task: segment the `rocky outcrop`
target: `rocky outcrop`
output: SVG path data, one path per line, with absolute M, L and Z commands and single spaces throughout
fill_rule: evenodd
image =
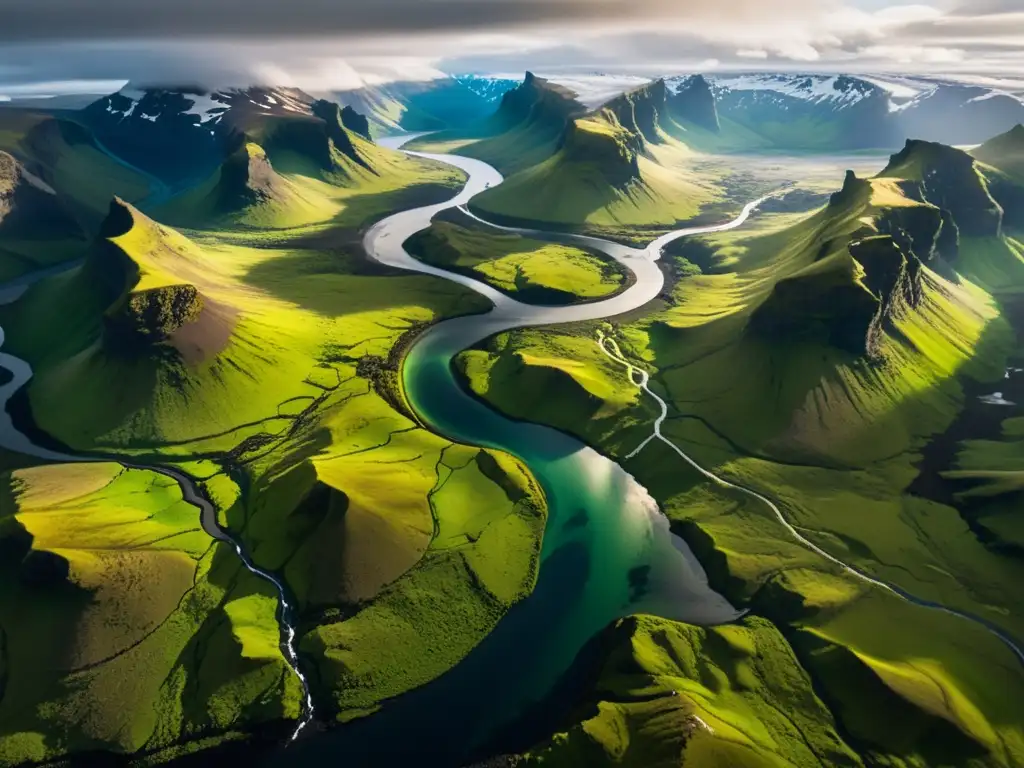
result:
M 493 120 L 498 126 L 506 129 L 525 122 L 540 122 L 560 130 L 564 129 L 571 119 L 585 113 L 587 108 L 577 100 L 575 94 L 568 89 L 536 76 L 531 72 L 527 72 L 521 85 L 505 93 Z
M 879 233 L 890 236 L 902 251 L 912 255 L 925 264 L 930 264 L 940 257 L 948 261 L 955 260 L 959 249 L 959 231 L 950 213 L 929 205 L 903 206 L 889 208 L 876 218 L 876 228 Z
M 341 106 L 335 103 L 323 100 L 318 100 L 311 105 L 313 115 L 322 120 L 325 126 L 326 134 L 336 150 L 363 166 L 369 168 L 367 161 L 363 158 L 356 148 L 351 136 L 344 124 Z
M 882 303 L 855 279 L 856 270 L 852 258 L 847 254 L 839 254 L 778 282 L 767 299 L 751 316 L 749 327 L 754 333 L 771 340 L 790 344 L 804 342 L 828 344 L 856 355 L 869 355 L 871 330 Z
M 998 236 L 1002 232 L 1003 209 L 993 198 L 971 155 L 949 146 L 924 141 L 908 140 L 903 150 L 891 157 L 889 164 L 880 176 L 901 178 L 900 185 L 909 198 L 933 205 L 950 213 L 962 236 L 975 237 Z
M 830 196 L 829 207 L 844 207 L 866 202 L 871 193 L 871 185 L 868 180 L 858 178 L 853 170 L 847 170 L 842 188 Z
M 675 93 L 667 97 L 667 107 L 671 116 L 683 122 L 688 122 L 718 134 L 721 130 L 716 100 L 709 83 L 702 75 L 695 75 L 681 82 Z
M 166 341 L 177 331 L 198 319 L 204 308 L 205 300 L 194 285 L 182 281 L 136 291 L 144 269 L 115 241 L 138 227 L 152 227 L 158 238 L 161 227 L 116 197 L 101 227 L 100 233 L 83 267 L 82 278 L 107 307 L 104 313 L 104 340 L 111 351 L 134 354 Z M 162 246 L 157 244 L 150 247 L 157 251 Z
M 602 109 L 614 114 L 619 124 L 624 128 L 640 137 L 647 142 L 658 143 L 662 140 L 660 128 L 660 114 L 666 110 L 667 88 L 664 78 L 623 94 L 610 101 Z
M 560 149 L 564 160 L 575 163 L 584 163 L 597 168 L 608 183 L 621 189 L 640 178 L 639 156 L 643 149 L 643 137 L 639 134 L 628 130 L 619 124 L 614 114 L 604 110 L 599 117 L 576 120 L 566 130 Z
M 777 283 L 768 298 L 752 315 L 749 326 L 754 333 L 776 341 L 825 343 L 866 359 L 879 359 L 883 332 L 895 330 L 895 321 L 918 306 L 923 296 L 922 265 L 916 257 L 904 253 L 891 237 L 883 235 L 852 242 L 847 253 L 837 254 Z
M 203 309 L 204 300 L 194 285 L 178 284 L 131 293 L 122 304 L 107 315 L 108 331 L 119 340 L 144 344 L 153 344 L 168 340 L 177 331 L 187 324 L 197 321 Z
M 245 142 L 222 164 L 220 180 L 217 191 L 216 207 L 218 211 L 233 211 L 242 209 L 248 205 L 278 198 L 285 194 L 284 181 L 274 170 L 264 150 L 256 144 Z
M 893 322 L 919 306 L 923 297 L 923 265 L 917 257 L 901 248 L 891 236 L 881 235 L 853 242 L 849 245 L 849 252 L 864 270 L 863 284 L 882 302 L 878 319 L 887 328 L 891 328 Z
M 340 116 L 342 125 L 348 130 L 358 134 L 368 140 L 372 140 L 369 119 L 364 115 L 356 111 L 353 107 L 346 105 L 341 109 Z

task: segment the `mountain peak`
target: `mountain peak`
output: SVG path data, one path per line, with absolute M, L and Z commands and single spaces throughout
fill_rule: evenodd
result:
M 703 75 L 697 74 L 683 80 L 677 85 L 674 93 L 667 96 L 667 106 L 672 115 L 680 120 L 692 123 L 714 133 L 720 133 L 720 125 L 715 96 L 709 83 Z
M 871 183 L 866 179 L 860 179 L 853 170 L 847 170 L 844 179 L 843 187 L 838 191 L 832 194 L 830 201 L 830 206 L 841 206 L 855 203 L 861 196 L 870 194 Z

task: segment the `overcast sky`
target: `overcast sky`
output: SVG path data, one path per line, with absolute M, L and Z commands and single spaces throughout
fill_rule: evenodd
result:
M 118 81 L 226 85 L 253 82 L 327 90 L 358 86 L 360 82 L 433 77 L 440 71 L 632 71 L 640 74 L 725 69 L 778 69 L 954 73 L 1013 75 L 1024 71 L 1024 0 L 933 0 L 913 3 L 896 0 L 327 0 L 0 0 L 0 96 L 94 88 L 99 92 Z

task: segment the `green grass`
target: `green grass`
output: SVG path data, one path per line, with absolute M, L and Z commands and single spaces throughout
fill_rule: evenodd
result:
M 429 229 L 414 236 L 406 246 L 413 255 L 427 263 L 474 277 L 522 301 L 537 304 L 565 304 L 608 297 L 623 287 L 626 277 L 621 267 L 603 256 L 598 256 L 570 246 L 544 243 L 517 235 L 500 233 L 473 225 L 438 219 Z
M 859 758 L 841 738 L 831 714 L 813 691 L 812 681 L 799 664 L 787 642 L 770 622 L 753 616 L 734 626 L 699 628 L 645 615 L 622 620 L 605 634 L 611 650 L 577 724 L 534 751 L 530 764 L 578 766 L 613 764 L 628 766 L 674 766 L 682 763 L 706 766 L 861 766 Z
M 486 191 L 474 200 L 473 207 L 487 214 L 550 225 L 584 226 L 595 231 L 611 231 L 625 229 L 668 230 L 676 223 L 696 217 L 704 206 L 722 200 L 719 182 L 723 175 L 708 168 L 699 173 L 693 166 L 691 154 L 680 144 L 667 137 L 664 145 L 651 145 L 652 157 L 636 157 L 637 169 L 623 177 L 622 161 L 614 147 L 620 140 L 606 124 L 596 120 L 577 121 L 578 132 L 587 144 L 606 145 L 606 149 L 573 151 L 571 147 L 562 149 L 549 158 L 510 177 L 501 185 Z
M 986 287 L 1008 289 L 1017 259 L 1011 239 L 962 240 L 957 266 L 970 278 L 957 284 L 926 271 L 919 304 L 888 319 L 874 362 L 833 346 L 824 337 L 772 338 L 751 328 L 750 317 L 788 277 L 810 280 L 816 292 L 829 281 L 866 289 L 861 269 L 828 270 L 829 265 L 849 264 L 848 242 L 871 235 L 896 211 L 923 208 L 888 178 L 852 183 L 831 205 L 797 222 L 785 215 L 749 234 L 739 230 L 705 239 L 708 273 L 684 269 L 668 301 L 602 329 L 614 334 L 630 358 L 653 373 L 652 385 L 670 404 L 664 435 L 716 474 L 773 497 L 800 533 L 838 558 L 924 598 L 975 614 L 1024 639 L 1020 598 L 1006 587 L 1024 577 L 1020 561 L 994 552 L 975 537 L 956 509 L 905 493 L 917 476 L 921 450 L 952 423 L 964 404 L 959 377 L 996 381 L 1001 376 L 1014 336 Z M 1024 693 L 1024 673 L 1001 642 L 973 623 L 910 605 L 841 571 L 793 538 L 763 503 L 709 485 L 666 447 L 655 442 L 625 466 L 652 494 L 701 559 L 718 589 L 776 623 L 790 641 L 843 732 L 854 734 L 849 746 L 883 764 L 932 765 L 945 745 L 961 764 L 1018 765 L 1024 758 L 1024 725 L 1011 702 Z M 651 433 L 655 404 L 628 384 L 624 369 L 603 357 L 596 344 L 597 323 L 570 329 L 516 331 L 461 355 L 459 365 L 473 391 L 512 416 L 540 421 L 574 433 L 612 457 L 626 457 Z M 661 743 L 661 733 L 604 707 L 585 737 L 575 733 L 568 739 L 593 760 L 595 741 L 614 756 L 628 755 L 632 738 L 641 764 L 659 764 L 646 751 Z M 974 447 L 960 459 L 993 467 L 1016 450 Z M 705 759 L 775 765 L 770 759 L 709 748 Z M 914 723 L 899 734 L 883 726 L 886 722 Z
M 536 576 L 546 511 L 542 493 L 519 463 L 500 454 L 457 446 L 426 431 L 410 417 L 395 376 L 402 347 L 420 328 L 446 317 L 484 310 L 486 301 L 441 279 L 393 273 L 367 261 L 359 243 L 365 227 L 390 211 L 443 199 L 463 180 L 457 171 L 367 146 L 375 169 L 345 166 L 344 173 L 303 175 L 302 157 L 274 162 L 286 183 L 330 202 L 321 221 L 288 204 L 286 219 L 261 219 L 259 206 L 223 215 L 202 191 L 189 203 L 189 230 L 177 231 L 128 206 L 119 207 L 83 267 L 34 285 L 22 299 L 2 310 L 6 351 L 25 357 L 35 368 L 27 399 L 38 425 L 76 450 L 130 455 L 143 462 L 179 462 L 202 481 L 219 515 L 260 565 L 283 574 L 298 603 L 303 661 L 322 685 L 315 691 L 322 716 L 349 719 L 445 672 L 480 641 L 511 605 L 530 593 Z M 143 559 L 146 576 L 95 564 L 100 555 L 74 554 L 71 562 L 91 564 L 67 601 L 42 602 L 19 643 L 41 634 L 54 640 L 30 649 L 36 664 L 23 664 L 26 693 L 7 693 L 0 706 L 18 708 L 18 717 L 4 718 L 3 756 L 13 762 L 92 750 L 153 751 L 169 757 L 247 733 L 284 731 L 299 712 L 297 679 L 272 657 L 277 649 L 274 591 L 249 575 L 229 548 L 215 546 L 194 557 L 173 548 L 179 541 L 205 541 L 192 507 L 182 507 L 190 529 Z M 152 636 L 111 661 L 74 678 L 35 676 L 34 668 L 55 669 L 65 642 L 112 645 L 73 629 L 86 609 L 121 618 L 98 622 L 97 630 L 135 635 L 166 619 Z M 169 528 L 163 512 L 151 516 L 111 486 L 95 490 L 88 539 L 104 545 L 142 544 Z M 111 329 L 143 297 L 158 297 L 161 331 L 127 345 Z M 54 498 L 42 497 L 36 521 L 49 521 L 54 536 L 86 537 Z M 32 469 L 41 485 L 61 489 L 63 468 Z M 423 632 L 430 631 L 431 663 L 421 663 Z M 21 611 L 30 599 L 16 592 L 11 614 Z M 173 303 L 179 295 L 193 295 L 188 309 Z M 154 324 L 138 311 L 133 322 Z
M 264 722 L 298 715 L 298 690 L 278 648 L 279 632 L 274 616 L 276 604 L 266 586 L 242 567 L 230 550 L 214 543 L 199 527 L 198 510 L 182 501 L 177 485 L 162 476 L 109 464 L 55 465 L 5 474 L 0 509 L 4 546 L 31 547 L 29 558 L 48 554 L 66 564 L 67 576 L 26 583 L 21 558 L 5 558 L 0 610 L 5 650 L 0 702 L 0 759 L 7 763 L 44 760 L 83 750 L 106 750 L 124 753 L 163 748 L 203 731 L 227 729 L 243 717 Z

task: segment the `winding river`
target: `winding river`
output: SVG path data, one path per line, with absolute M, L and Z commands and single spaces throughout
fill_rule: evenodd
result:
M 495 334 L 515 328 L 610 318 L 633 310 L 658 297 L 665 279 L 656 262 L 667 243 L 685 236 L 727 230 L 741 226 L 760 201 L 751 202 L 735 220 L 720 226 L 679 229 L 640 249 L 585 236 L 502 227 L 541 239 L 567 243 L 606 253 L 632 271 L 636 279 L 626 290 L 606 300 L 566 307 L 525 305 L 479 281 L 416 261 L 404 249 L 402 244 L 444 210 L 466 206 L 474 195 L 503 181 L 498 171 L 479 161 L 456 156 L 409 153 L 457 166 L 470 177 L 462 191 L 445 203 L 398 213 L 378 223 L 365 236 L 366 253 L 383 264 L 454 281 L 488 298 L 495 306 L 487 314 L 452 319 L 431 327 L 414 343 L 403 365 L 404 386 L 412 408 L 431 429 L 455 441 L 508 451 L 523 460 L 543 487 L 550 507 L 538 580 L 533 595 L 512 608 L 491 633 L 460 663 L 435 681 L 388 702 L 375 715 L 297 741 L 281 759 L 282 764 L 415 765 L 458 765 L 494 739 L 499 740 L 550 693 L 588 642 L 616 619 L 639 611 L 706 626 L 733 621 L 742 614 L 709 587 L 706 574 L 684 541 L 674 535 L 650 494 L 623 469 L 573 437 L 549 428 L 508 419 L 464 391 L 452 372 L 451 361 L 459 352 Z M 283 653 L 306 690 L 306 705 L 296 735 L 309 721 L 314 708 L 295 648 L 294 612 L 281 579 L 256 567 L 237 541 L 217 523 L 215 510 L 191 478 L 172 467 L 122 464 L 158 472 L 178 481 L 185 500 L 199 509 L 204 528 L 211 536 L 232 546 L 247 568 L 279 589 Z M 117 461 L 113 458 L 62 455 L 37 446 L 15 430 L 6 411 L 7 400 L 32 377 L 26 362 L 0 353 L 0 365 L 12 372 L 13 380 L 0 388 L 0 447 L 54 461 Z M 24 289 L 11 290 L 11 301 Z M 391 143 L 397 149 L 408 137 Z

